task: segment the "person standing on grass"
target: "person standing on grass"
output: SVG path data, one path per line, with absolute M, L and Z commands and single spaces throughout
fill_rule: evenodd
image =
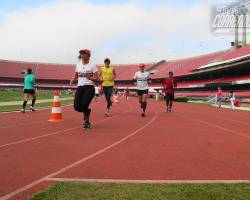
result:
M 221 87 L 218 87 L 216 95 L 216 103 L 218 108 L 220 108 L 222 104 L 222 100 L 223 94 Z
M 82 112 L 84 120 L 83 125 L 83 129 L 87 129 L 91 128 L 90 117 L 91 110 L 89 107 L 90 104 L 95 95 L 95 82 L 98 81 L 98 69 L 96 64 L 92 64 L 90 61 L 91 54 L 90 50 L 86 49 L 79 51 L 79 56 L 80 62 L 76 64 L 75 73 L 75 75 L 70 82 L 70 84 L 77 82 L 77 87 L 74 100 L 74 109 L 79 112 Z
M 137 88 L 137 92 L 139 100 L 140 106 L 142 110 L 141 116 L 144 117 L 145 117 L 145 113 L 147 106 L 147 100 L 149 88 L 148 87 L 148 81 L 150 81 L 150 73 L 146 71 L 145 70 L 145 65 L 143 64 L 141 64 L 139 65 L 140 71 L 136 72 L 134 76 L 134 80 L 136 81 Z
M 104 67 L 101 67 L 100 71 L 99 76 L 102 81 L 102 83 L 103 93 L 104 93 L 107 104 L 107 109 L 105 113 L 105 114 L 107 117 L 110 116 L 110 109 L 112 105 L 112 103 L 111 98 L 113 93 L 114 81 L 116 77 L 116 73 L 114 67 L 110 66 L 110 62 L 111 63 L 109 58 L 106 58 L 104 61 Z
M 177 87 L 177 84 L 173 77 L 173 73 L 171 70 L 169 73 L 169 77 L 165 78 L 162 83 L 162 85 L 165 91 L 165 95 L 166 107 L 165 112 L 171 112 L 172 110 L 172 106 L 174 98 L 174 87 Z
M 234 110 L 235 110 L 235 101 L 236 99 L 235 94 L 233 90 L 230 91 L 230 97 L 229 95 L 231 105 L 231 109 Z
M 35 88 L 35 77 L 33 73 L 32 75 L 32 69 L 30 68 L 28 68 L 26 72 L 26 74 L 24 80 L 24 91 L 23 89 L 24 98 L 23 105 L 21 111 L 22 113 L 26 113 L 25 112 L 26 105 L 29 99 L 30 94 L 32 97 L 32 104 L 30 108 L 31 111 L 35 111 L 34 107 L 36 99 Z

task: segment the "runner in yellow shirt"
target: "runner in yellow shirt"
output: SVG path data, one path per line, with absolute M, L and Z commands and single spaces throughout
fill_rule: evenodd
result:
M 114 81 L 116 77 L 116 73 L 114 67 L 110 66 L 110 62 L 111 63 L 109 58 L 106 58 L 104 61 L 104 67 L 101 67 L 101 69 L 99 75 L 99 76 L 102 81 L 102 85 L 104 94 L 106 99 L 107 105 L 107 109 L 105 113 L 106 116 L 110 116 L 110 108 L 112 105 L 111 97 L 113 92 L 114 82 Z

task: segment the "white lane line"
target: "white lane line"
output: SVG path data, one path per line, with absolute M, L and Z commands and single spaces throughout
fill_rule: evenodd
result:
M 6 114 L 16 113 L 20 113 L 21 112 L 17 110 L 15 111 L 3 111 L 1 112 L 0 110 L 0 113 L 1 115 Z M 44 107 L 35 109 L 38 111 L 47 110 L 47 109 L 51 109 L 51 106 L 46 106 Z M 70 104 L 66 105 L 60 107 L 66 107 L 71 106 L 74 104 Z M 29 110 L 27 110 L 27 112 L 32 112 Z
M 215 116 L 214 114 L 213 118 L 214 118 L 227 121 L 232 121 L 243 125 L 247 125 L 250 126 L 250 123 L 244 122 L 237 120 L 229 118 L 225 118 L 224 114 L 223 116 Z M 185 111 L 185 113 L 202 114 L 200 113 L 202 112 L 195 112 Z M 218 114 L 217 112 L 216 114 Z M 249 121 L 249 118 L 248 119 Z
M 119 140 L 104 148 L 88 156 L 81 159 L 80 160 L 59 170 L 33 182 L 14 191 L 1 197 L 0 196 L 0 200 L 6 200 L 11 198 L 24 191 L 33 187 L 50 178 L 55 176 L 72 168 L 75 167 L 80 164 L 87 161 L 88 160 L 99 155 L 116 146 L 127 140 L 138 133 L 145 128 L 153 123 L 156 119 L 158 115 L 158 111 L 151 120 L 140 128 L 134 131 L 128 135 Z
M 250 126 L 250 123 L 248 123 L 236 120 L 232 119 L 223 119 L 223 120 L 235 122 L 240 124 Z
M 27 142 L 36 140 L 42 138 L 50 136 L 59 134 L 64 133 L 77 129 L 79 129 L 79 126 L 74 127 L 70 128 L 69 128 L 47 134 L 46 134 L 39 136 L 25 139 L 9 143 L 2 145 L 0 145 L 0 149 L 6 147 L 13 145 L 19 144 Z M 126 111 L 116 115 L 106 118 L 102 120 L 96 121 L 98 122 L 93 123 L 93 125 L 100 123 L 101 123 L 110 119 L 112 119 L 127 113 L 130 112 L 131 108 L 130 106 L 129 109 Z
M 117 179 L 83 179 L 75 178 L 77 179 L 71 178 L 47 178 L 46 180 L 50 181 L 65 182 L 82 182 L 101 183 L 150 183 L 155 184 L 159 183 L 160 184 L 164 183 L 169 184 L 205 184 L 224 183 L 250 183 L 250 180 L 135 180 Z
M 176 115 L 186 119 L 201 123 L 202 124 L 203 124 L 216 128 L 223 130 L 230 133 L 234 135 L 238 135 L 243 137 L 250 138 L 250 135 L 247 135 L 238 131 L 236 131 L 229 129 L 223 127 L 218 125 L 214 124 L 201 120 L 193 118 L 188 117 L 178 114 L 176 114 Z
M 14 118 L 18 118 L 21 116 L 15 116 L 17 115 L 12 116 L 8 115 L 7 117 L 6 114 L 20 113 L 20 115 L 24 115 L 26 114 L 19 112 L 21 111 L 17 111 L 1 112 L 0 110 L 0 119 L 2 119 L 7 118 L 5 117 L 16 119 Z M 43 110 L 47 110 L 51 109 L 51 106 L 47 107 L 45 107 L 40 109 L 36 109 L 36 112 L 43 111 Z M 73 105 L 74 104 L 71 104 L 67 105 L 61 106 L 62 108 L 64 107 L 68 107 Z M 28 110 L 25 112 L 34 112 L 29 110 Z M 27 115 L 30 116 L 32 115 Z

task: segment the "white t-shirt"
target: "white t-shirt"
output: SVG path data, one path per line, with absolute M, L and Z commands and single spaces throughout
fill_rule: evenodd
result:
M 97 65 L 96 65 L 89 63 L 85 65 L 80 61 L 80 62 L 76 64 L 75 72 L 80 73 L 94 73 L 98 71 Z M 85 77 L 78 77 L 78 86 L 90 85 L 94 85 L 94 82 Z
M 234 92 L 231 96 L 230 100 L 233 101 L 235 101 L 236 97 L 235 99 L 235 95 Z
M 134 78 L 136 81 L 137 79 L 137 89 L 140 90 L 147 90 L 148 88 L 148 80 L 150 77 L 150 73 L 146 71 L 143 72 L 139 71 L 135 73 Z

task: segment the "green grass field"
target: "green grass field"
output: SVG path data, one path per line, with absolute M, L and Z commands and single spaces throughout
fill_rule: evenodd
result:
M 21 91 L 20 92 L 14 91 L 7 91 L 9 92 L 4 91 L 0 91 L 0 112 L 9 111 L 15 111 L 20 110 L 22 106 L 20 105 L 1 105 L 1 102 L 8 102 L 23 101 L 23 95 Z M 37 96 L 37 100 L 38 100 L 35 105 L 36 110 L 37 109 L 42 108 L 51 107 L 53 99 L 53 92 L 38 92 Z M 73 98 L 74 95 L 72 94 L 68 94 L 62 93 L 60 96 L 62 105 L 66 105 L 73 104 Z M 51 100 L 51 102 L 39 102 L 39 100 Z M 29 101 L 26 108 L 28 109 L 31 103 L 31 100 L 29 100 Z M 70 98 L 68 97 L 72 98 L 72 99 L 68 100 L 63 100 L 63 98 Z
M 20 105 L 12 105 L 8 106 L 0 106 L 0 112 L 16 111 L 17 111 L 21 110 L 22 106 Z M 52 106 L 52 102 L 47 102 L 45 103 L 36 103 L 35 105 L 35 109 L 51 107 Z M 61 103 L 62 106 L 73 104 L 73 99 L 71 100 L 62 100 Z M 30 105 L 30 104 L 31 103 L 27 104 L 26 109 L 29 109 Z
M 53 186 L 33 196 L 30 200 L 246 200 L 250 199 L 250 184 L 181 184 L 126 184 L 104 183 L 88 183 L 66 182 L 59 182 Z
M 0 102 L 4 102 L 17 101 L 22 101 L 23 99 L 23 92 L 21 91 L 0 91 Z M 38 91 L 37 95 L 37 99 L 41 100 L 44 99 L 53 99 L 53 92 L 40 92 Z M 62 93 L 60 97 L 63 98 L 69 97 L 73 97 L 73 94 L 68 94 Z

